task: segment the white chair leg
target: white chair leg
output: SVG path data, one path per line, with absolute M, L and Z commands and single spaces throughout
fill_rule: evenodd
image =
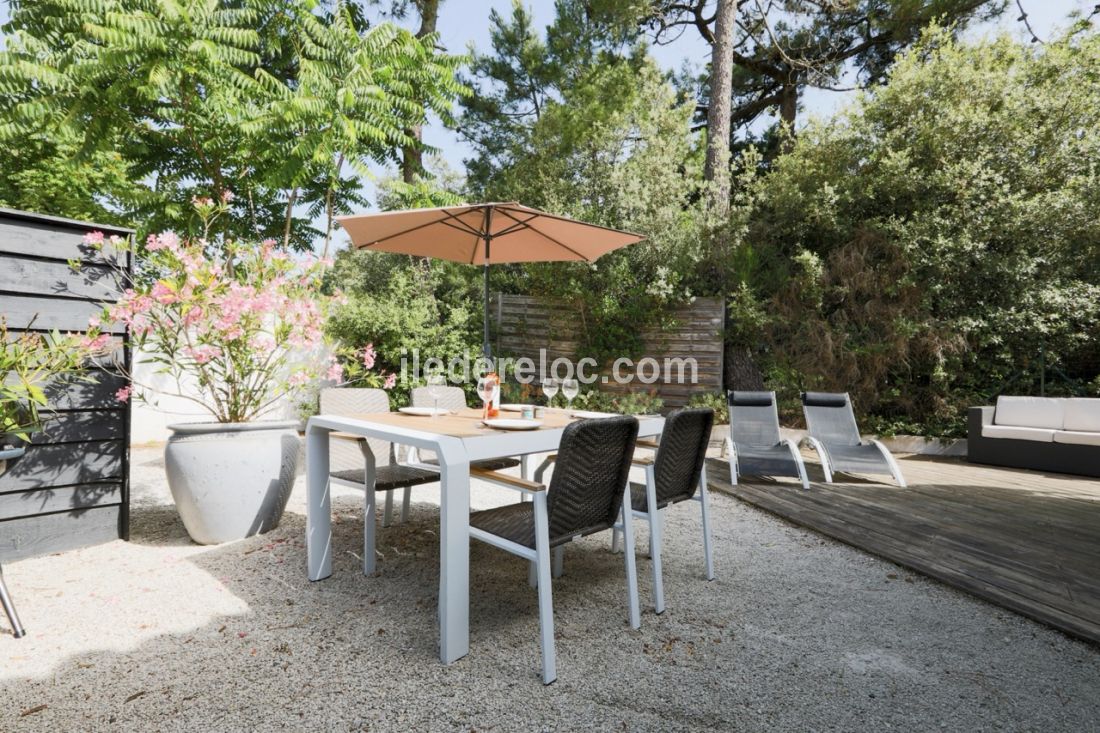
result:
M 553 557 L 553 565 L 552 572 L 554 578 L 559 578 L 563 575 L 564 555 L 564 545 L 560 545 L 554 548 Z
M 547 509 L 545 492 L 539 492 L 533 496 L 534 506 L 534 516 L 540 628 L 540 637 L 542 653 L 542 675 L 543 683 L 548 685 L 556 679 L 556 663 L 554 642 L 552 593 L 551 588 L 550 567 L 551 563 L 549 542 Z
M 900 467 L 893 456 L 883 443 L 877 440 L 870 441 L 879 449 L 887 463 L 893 477 L 900 488 L 906 488 L 907 485 L 901 472 Z
M 393 491 L 385 491 L 384 509 L 382 525 L 384 527 L 388 527 L 392 524 L 393 504 Z
M 824 473 L 826 482 L 833 483 L 833 477 L 827 454 L 823 445 L 817 439 L 807 436 L 807 438 L 817 453 Z
M 664 608 L 662 563 L 661 557 L 663 522 L 662 512 L 657 509 L 654 466 L 648 465 L 645 472 L 646 476 L 647 515 L 650 529 L 650 538 L 649 547 L 652 564 L 654 605 L 656 614 L 663 614 Z
M 365 485 L 364 518 L 364 532 L 362 566 L 364 575 L 372 575 L 376 569 L 376 554 L 375 547 L 376 541 L 375 537 L 376 531 L 375 525 L 376 501 L 376 493 L 373 486 Z
M 538 576 L 537 565 L 534 561 L 528 562 L 528 583 L 530 587 L 535 588 L 538 586 Z
M 800 480 L 804 489 L 809 489 L 809 482 L 803 459 L 794 441 L 790 439 L 784 439 L 786 443 L 794 461 L 795 461 Z
M 632 628 L 636 629 L 640 628 L 640 605 L 638 595 L 634 540 L 632 525 L 632 518 L 630 489 L 629 482 L 624 490 L 624 495 L 621 516 L 623 526 L 624 548 L 624 554 L 627 577 L 629 612 L 629 619 Z
M 613 529 L 612 538 L 612 542 L 611 551 L 614 555 L 620 551 L 621 530 L 617 529 Z
M 725 441 L 728 454 L 728 460 L 730 479 L 731 485 L 737 485 L 738 481 L 738 470 L 736 450 L 732 438 L 727 437 Z
M 405 523 L 409 521 L 409 515 L 410 511 L 412 487 L 408 486 L 404 488 L 403 495 L 403 500 L 401 512 L 401 522 Z
M 711 529 L 709 519 L 709 494 L 707 484 L 705 464 L 700 475 L 700 499 L 702 519 L 704 552 L 705 557 L 706 577 L 709 582 L 715 578 L 713 565 Z

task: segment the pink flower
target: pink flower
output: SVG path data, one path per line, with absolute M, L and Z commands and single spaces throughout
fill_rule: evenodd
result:
M 362 363 L 366 369 L 372 369 L 375 364 L 377 354 L 373 347 L 373 343 L 369 343 L 363 350 L 362 355 Z
M 97 329 L 101 327 L 101 319 L 97 316 L 90 317 L 88 322 L 89 328 Z
M 198 306 L 193 306 L 184 317 L 184 324 L 188 326 L 192 326 L 201 320 L 203 316 L 203 309 Z
M 169 231 L 159 234 L 152 234 L 147 238 L 146 245 L 146 250 L 153 251 L 167 249 L 173 252 L 177 252 L 179 248 L 179 243 L 178 236 L 174 233 Z
M 221 199 L 222 203 L 227 204 L 232 202 L 235 198 L 234 194 L 230 191 L 227 190 L 222 192 Z
M 208 207 L 212 205 L 212 200 L 208 197 L 196 197 L 198 196 L 192 198 L 192 204 L 197 207 Z
M 83 238 L 84 243 L 92 245 L 102 244 L 104 240 L 104 234 L 99 231 L 93 231 L 85 234 Z
M 132 385 L 127 385 L 127 386 L 120 388 L 115 394 L 116 399 L 120 402 L 128 402 L 132 393 Z
M 217 346 L 206 344 L 202 344 L 196 347 L 191 347 L 184 350 L 185 354 L 192 358 L 197 364 L 204 364 L 215 358 L 220 357 L 222 353 L 221 349 Z
M 176 293 L 162 281 L 157 281 L 151 290 L 151 297 L 159 303 L 167 305 L 173 303 L 177 298 Z
M 397 377 L 396 373 L 391 373 L 387 376 L 382 388 L 388 390 L 393 388 L 396 384 Z
M 101 351 L 105 349 L 110 342 L 110 334 L 101 334 L 97 336 L 86 335 L 81 341 L 81 347 L 91 351 Z
M 326 379 L 337 382 L 343 381 L 343 367 L 338 363 L 332 363 L 329 367 L 326 373 Z
M 298 371 L 289 378 L 288 383 L 292 388 L 302 387 L 310 381 L 310 376 L 308 372 L 304 371 Z

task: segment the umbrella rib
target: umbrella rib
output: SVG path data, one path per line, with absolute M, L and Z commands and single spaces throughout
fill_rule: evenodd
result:
M 456 226 L 444 219 L 434 219 L 428 222 L 394 233 L 373 241 L 368 244 L 362 245 L 363 248 L 368 248 L 394 238 L 398 237 L 438 224 L 442 224 L 447 225 L 474 235 L 480 238 L 481 234 L 478 230 L 472 228 L 460 219 L 449 212 L 445 211 L 441 212 L 447 217 L 453 219 L 459 223 L 461 227 Z
M 540 211 L 537 216 L 549 218 L 569 223 L 596 228 L 615 233 L 638 237 L 639 241 L 646 238 L 644 236 L 631 232 L 588 222 L 582 221 L 568 217 L 548 213 Z M 498 210 L 514 219 L 508 212 L 508 207 L 500 206 Z M 530 213 L 522 209 L 512 209 L 522 213 Z
M 517 231 L 531 228 L 527 223 L 539 217 L 537 215 L 533 215 L 522 221 L 513 216 L 506 211 L 500 212 L 514 221 L 517 222 L 492 236 L 498 238 Z

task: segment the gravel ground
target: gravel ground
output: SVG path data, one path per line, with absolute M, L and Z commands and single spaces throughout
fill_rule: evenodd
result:
M 512 730 L 1077 731 L 1100 731 L 1100 650 L 718 494 L 713 501 L 717 581 L 704 582 L 698 517 L 692 504 L 669 511 L 665 577 L 668 611 L 658 618 L 648 609 L 649 564 L 641 559 L 642 629 L 628 629 L 621 557 L 608 553 L 609 537 L 590 538 L 567 548 L 566 573 L 554 586 L 559 680 L 548 688 L 540 685 L 536 593 L 527 586 L 524 562 L 480 543 L 472 543 L 471 654 L 447 668 L 436 659 L 437 497 L 431 488 L 415 491 L 412 522 L 379 531 L 379 574 L 365 579 L 358 570 L 362 518 L 359 493 L 337 489 L 334 576 L 316 585 L 305 580 L 304 483 L 300 479 L 281 527 L 265 536 L 214 548 L 191 545 L 166 493 L 159 450 L 139 449 L 133 453 L 133 539 L 8 565 L 4 569 L 30 635 L 22 640 L 0 635 L 0 731 L 84 731 L 118 729 L 147 731 L 392 730 Z M 472 501 L 477 509 L 513 499 L 509 492 L 480 486 Z

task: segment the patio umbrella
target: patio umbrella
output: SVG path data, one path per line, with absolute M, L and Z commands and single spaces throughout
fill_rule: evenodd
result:
M 358 248 L 436 258 L 484 266 L 484 354 L 489 358 L 489 266 L 500 263 L 567 261 L 593 261 L 608 252 L 642 240 L 640 235 L 587 223 L 548 213 L 519 204 L 495 202 L 336 217 Z

